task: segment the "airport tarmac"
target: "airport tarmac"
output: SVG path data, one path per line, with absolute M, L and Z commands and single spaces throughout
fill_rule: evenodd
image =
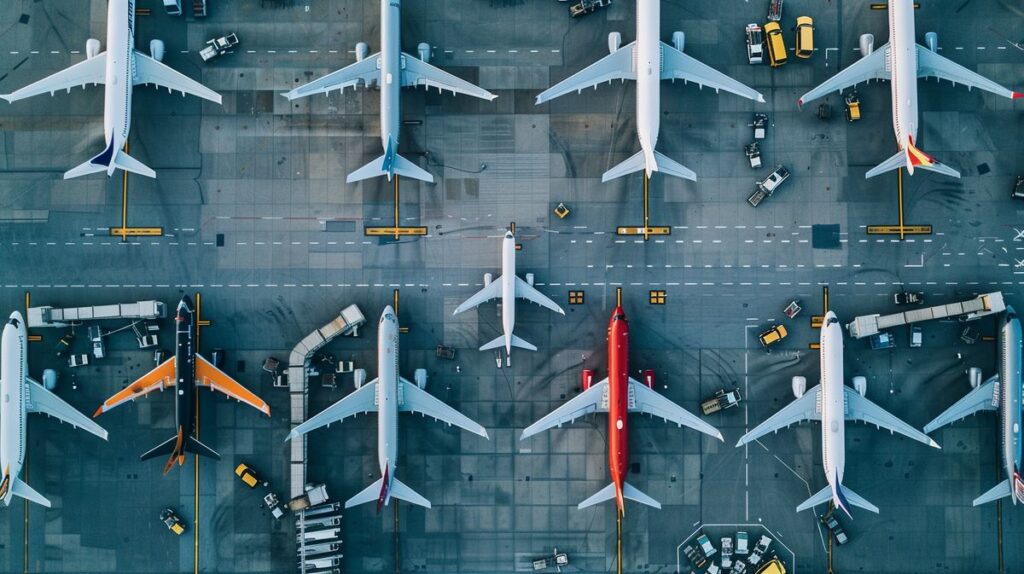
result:
M 375 320 L 399 288 L 403 377 L 424 366 L 430 392 L 487 427 L 490 441 L 411 415 L 403 415 L 397 477 L 434 503 L 429 511 L 405 503 L 376 515 L 372 504 L 344 512 L 345 572 L 515 572 L 558 547 L 576 572 L 615 572 L 616 524 L 613 503 L 577 511 L 576 504 L 608 483 L 602 414 L 519 442 L 521 429 L 578 393 L 581 367 L 605 373 L 604 335 L 618 286 L 632 327 L 631 369 L 654 369 L 658 390 L 692 411 L 719 388 L 742 388 L 743 403 L 708 420 L 725 434 L 725 444 L 647 417 L 633 416 L 629 481 L 664 505 L 661 511 L 628 502 L 622 529 L 623 572 L 676 572 L 676 547 L 701 524 L 764 524 L 793 550 L 799 572 L 827 572 L 831 561 L 817 516 L 794 508 L 823 485 L 819 426 L 806 423 L 737 450 L 738 437 L 792 400 L 790 377 L 818 373 L 810 315 L 821 313 L 822 284 L 843 323 L 860 314 L 890 311 L 895 290 L 923 291 L 931 305 L 1001 289 L 1011 305 L 1024 306 L 1024 220 L 1009 194 L 1024 157 L 1022 104 L 943 83 L 920 81 L 921 148 L 963 172 L 960 181 L 920 172 L 904 179 L 906 224 L 933 226 L 932 235 L 867 235 L 867 226 L 898 223 L 896 175 L 864 180 L 863 173 L 893 152 L 888 84 L 860 86 L 863 121 L 846 123 L 839 96 L 829 96 L 833 118 L 819 121 L 814 104 L 798 111 L 797 96 L 855 60 L 860 33 L 887 38 L 886 15 L 861 3 L 787 0 L 782 22 L 789 47 L 797 14 L 815 17 L 817 52 L 776 70 L 746 64 L 743 27 L 765 19 L 768 2 L 663 1 L 662 40 L 683 29 L 686 52 L 764 93 L 766 105 L 678 83 L 663 85 L 660 151 L 698 172 L 697 183 L 655 176 L 650 181 L 651 225 L 671 226 L 671 234 L 650 239 L 614 235 L 616 227 L 644 222 L 640 175 L 601 184 L 601 173 L 637 151 L 632 85 L 614 83 L 534 107 L 536 93 L 603 56 L 612 30 L 634 40 L 634 7 L 626 0 L 574 21 L 556 1 L 405 0 L 402 7 L 402 47 L 412 54 L 421 40 L 433 45 L 433 63 L 499 95 L 493 103 L 410 88 L 403 92 L 402 154 L 434 173 L 437 185 L 400 180 L 400 223 L 427 227 L 427 237 L 369 237 L 363 228 L 394 224 L 393 186 L 382 178 L 348 186 L 343 177 L 379 153 L 377 94 L 362 90 L 289 102 L 278 94 L 353 61 L 356 41 L 379 47 L 379 9 L 375 1 L 259 2 L 213 2 L 206 20 L 165 16 L 155 1 L 137 21 L 137 48 L 158 37 L 167 43 L 166 62 L 224 95 L 223 107 L 140 86 L 135 92 L 130 153 L 157 171 L 157 179 L 128 177 L 128 225 L 163 228 L 156 236 L 111 237 L 110 228 L 122 225 L 123 176 L 60 179 L 101 147 L 102 89 L 96 86 L 0 106 L 0 301 L 5 313 L 31 305 L 73 306 L 158 299 L 172 307 L 183 294 L 202 293 L 201 353 L 226 349 L 226 371 L 271 403 L 272 417 L 206 392 L 201 398 L 200 437 L 223 457 L 160 474 L 162 464 L 137 457 L 172 434 L 172 398 L 158 395 L 99 417 L 111 436 L 108 444 L 42 416 L 29 417 L 27 482 L 55 502 L 52 510 L 15 502 L 0 521 L 0 572 L 288 572 L 296 567 L 292 517 L 275 523 L 257 495 L 232 475 L 239 461 L 251 464 L 283 498 L 288 492 L 288 396 L 259 368 L 268 355 L 284 360 L 296 342 L 355 302 L 370 321 L 359 338 L 338 338 L 326 350 L 375 374 Z M 935 433 L 942 451 L 860 424 L 848 425 L 846 484 L 880 508 L 878 516 L 858 509 L 843 523 L 852 541 L 831 554 L 834 572 L 1024 572 L 1024 512 L 1008 502 L 973 508 L 970 501 L 1001 480 L 996 416 L 980 414 Z M 879 352 L 847 337 L 846 376 L 867 375 L 869 398 L 919 428 L 968 390 L 965 368 L 996 369 L 994 342 L 961 343 L 961 323 L 925 323 L 923 347 L 908 349 L 909 332 L 896 331 L 896 349 Z M 0 15 L 0 91 L 7 92 L 82 59 L 86 38 L 105 38 L 106 3 L 101 0 L 17 0 Z M 934 1 L 917 10 L 918 41 L 935 29 L 944 56 L 1019 90 L 1021 10 L 1010 3 Z M 518 270 L 567 311 L 565 318 L 520 301 L 515 332 L 541 350 L 513 352 L 513 366 L 497 369 L 492 354 L 475 349 L 501 332 L 496 303 L 453 317 L 452 310 L 500 268 L 500 236 L 512 220 L 519 230 Z M 153 366 L 128 333 L 110 338 L 107 358 L 73 371 L 52 353 L 59 331 L 46 328 L 29 352 L 30 374 L 60 370 L 59 396 L 85 412 Z M 309 434 L 308 475 L 342 502 L 377 478 L 375 414 Z M 761 170 L 751 170 L 743 153 L 755 111 L 771 115 Z M 745 203 L 755 181 L 785 163 L 793 177 L 756 209 Z M 237 50 L 204 65 L 197 54 L 205 40 L 232 32 L 242 40 Z M 335 390 L 309 384 L 311 415 L 352 391 L 352 379 L 344 376 Z M 785 323 L 791 336 L 766 355 L 755 336 L 773 323 Z M 190 528 L 178 539 L 157 519 L 166 506 L 174 507 Z M 833 234 L 838 224 L 839 248 L 814 248 L 814 237 Z M 454 362 L 434 357 L 438 343 L 457 348 Z M 795 298 L 805 310 L 791 321 L 781 311 Z M 164 320 L 161 347 L 172 349 L 173 324 Z M 994 337 L 995 321 L 987 318 L 970 326 Z M 551 212 L 560 201 L 572 210 L 564 221 Z M 649 304 L 650 291 L 665 291 L 665 305 Z M 90 351 L 83 327 L 73 351 Z M 583 291 L 583 305 L 568 305 L 569 291 Z

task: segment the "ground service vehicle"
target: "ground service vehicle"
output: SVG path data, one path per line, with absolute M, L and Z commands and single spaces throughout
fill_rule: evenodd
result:
M 768 122 L 768 115 L 763 113 L 758 113 L 754 115 L 753 125 L 754 131 L 754 140 L 763 140 L 766 136 L 766 130 Z
M 160 514 L 160 519 L 173 534 L 180 536 L 185 532 L 185 524 L 176 514 L 171 508 L 165 508 Z
M 703 568 L 707 561 L 702 552 L 696 547 L 692 545 L 688 545 L 684 547 L 684 554 L 693 566 L 698 569 Z
M 200 50 L 200 55 L 204 62 L 208 61 L 220 55 L 224 54 L 239 43 L 237 35 L 232 33 L 225 36 L 207 41 L 207 46 Z
M 749 554 L 748 535 L 746 531 L 741 531 L 736 534 L 736 540 L 735 555 L 745 555 Z
M 769 59 L 769 63 L 771 67 L 778 67 L 786 63 L 787 57 L 785 44 L 779 24 L 773 21 L 766 24 L 764 28 Z
M 582 0 L 569 7 L 569 12 L 572 17 L 576 17 L 592 13 L 598 8 L 610 5 L 612 0 Z
M 1018 176 L 1015 183 L 1011 196 L 1012 199 L 1024 199 L 1024 176 Z
M 763 347 L 767 348 L 777 343 L 785 338 L 789 334 L 784 325 L 775 325 L 770 328 L 759 336 L 759 340 Z
M 89 365 L 89 356 L 86 354 L 72 354 L 69 358 L 68 364 L 70 368 L 75 368 Z
M 750 556 L 748 562 L 753 566 L 757 566 L 762 561 L 765 554 L 771 545 L 772 539 L 766 535 L 762 535 Z
M 924 292 L 907 292 L 903 291 L 894 294 L 894 304 L 899 305 L 919 305 L 924 303 Z
M 781 20 L 783 0 L 771 0 L 769 10 L 768 16 L 768 20 L 773 22 L 777 22 Z
M 762 28 L 754 22 L 746 26 L 746 34 L 748 61 L 751 64 L 761 64 L 763 61 L 764 37 Z
M 720 539 L 722 548 L 720 561 L 722 568 L 728 569 L 732 567 L 733 541 L 731 537 L 724 537 Z
M 716 553 L 717 549 L 715 548 L 706 534 L 702 534 L 697 538 L 697 542 L 699 545 L 701 550 L 706 557 L 710 557 Z
M 235 474 L 250 488 L 255 488 L 259 483 L 257 476 L 251 467 L 249 467 L 244 463 L 240 463 L 235 470 Z
M 761 153 L 757 142 L 752 142 L 746 146 L 744 151 L 749 160 L 751 168 L 756 169 L 762 167 Z
M 714 396 L 709 398 L 702 402 L 701 408 L 704 415 L 709 415 L 737 405 L 741 401 L 741 396 L 738 387 L 734 390 L 727 392 L 723 389 L 718 391 Z
M 836 544 L 841 545 L 846 544 L 849 540 L 847 535 L 835 515 L 831 512 L 821 517 L 821 521 L 828 529 L 835 540 Z
M 163 5 L 167 14 L 170 15 L 182 15 L 181 0 L 163 0 Z
M 880 350 L 889 349 L 895 347 L 895 338 L 889 333 L 884 331 L 871 336 L 870 341 L 871 348 L 874 350 Z
M 921 327 L 916 326 L 911 328 L 911 336 L 910 347 L 914 348 L 918 348 L 922 346 L 923 340 L 923 335 Z
M 861 117 L 861 114 L 858 97 L 855 91 L 845 97 L 846 118 L 850 122 L 860 121 Z
M 797 18 L 796 33 L 796 48 L 795 53 L 798 58 L 810 58 L 813 54 L 814 47 L 813 40 L 813 33 L 814 27 L 812 18 L 805 16 L 801 16 Z
M 778 188 L 790 175 L 787 168 L 779 164 L 776 169 L 763 180 L 758 182 L 754 193 L 748 199 L 748 203 L 755 207 L 766 198 L 771 196 Z
M 786 570 L 782 563 L 776 558 L 770 561 L 757 571 L 757 574 L 786 574 Z

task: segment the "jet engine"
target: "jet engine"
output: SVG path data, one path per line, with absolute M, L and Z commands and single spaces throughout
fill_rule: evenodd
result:
M 526 276 L 526 281 L 531 287 L 532 285 L 533 287 L 535 278 L 533 273 L 527 273 Z
M 862 57 L 867 57 L 873 52 L 874 48 L 874 35 L 867 33 L 869 34 L 861 34 L 859 42 L 859 46 Z
M 364 42 L 358 42 L 355 46 L 355 53 L 357 61 L 361 61 L 367 57 L 368 53 L 368 45 Z
M 645 369 L 642 374 L 642 381 L 648 388 L 653 389 L 655 382 L 655 374 L 654 370 L 650 369 Z
M 802 397 L 806 391 L 806 378 L 803 376 L 792 376 L 792 389 L 794 396 L 798 399 Z
M 485 273 L 483 277 L 484 285 L 486 287 L 490 285 L 493 280 L 493 277 L 491 273 Z
M 585 369 L 581 371 L 581 382 L 583 391 L 589 390 L 593 382 L 593 376 L 594 372 L 590 369 Z
M 676 50 L 683 52 L 685 44 L 685 36 L 684 32 L 680 31 L 675 31 L 672 35 L 672 43 Z
M 414 379 L 415 383 L 421 390 L 425 390 L 427 383 L 427 371 L 421 368 L 414 371 Z
M 976 367 L 971 367 L 965 372 L 968 376 L 969 382 L 972 389 L 978 388 L 982 382 L 983 373 L 981 369 Z
M 158 39 L 153 39 L 150 43 L 150 54 L 152 58 L 158 61 L 162 61 L 165 54 L 165 46 L 163 41 Z
M 618 50 L 621 45 L 621 34 L 618 32 L 611 32 L 608 36 L 608 45 L 609 53 L 612 54 Z
M 101 42 L 96 39 L 88 39 L 86 43 L 86 52 L 87 58 L 92 58 L 99 54 L 101 50 Z
M 353 373 L 354 385 L 355 389 L 359 389 L 365 382 L 367 377 L 367 373 L 365 369 L 355 369 Z
M 431 53 L 431 48 L 429 44 L 424 42 L 422 42 L 417 45 L 418 56 L 419 54 L 419 59 L 425 62 L 429 62 L 430 57 Z
M 925 35 L 925 43 L 928 49 L 933 52 L 937 53 L 938 49 L 938 34 L 935 32 L 927 32 Z
M 866 377 L 862 376 L 855 376 L 852 380 L 854 387 L 856 391 L 862 397 L 866 397 L 867 383 Z

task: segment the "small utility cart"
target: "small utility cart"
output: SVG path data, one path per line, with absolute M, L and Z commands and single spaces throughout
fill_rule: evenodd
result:
M 852 92 L 844 98 L 846 118 L 850 122 L 860 121 L 861 117 L 861 113 L 859 105 L 859 99 L 856 92 Z
M 748 157 L 751 169 L 756 169 L 762 167 L 761 154 L 758 143 L 756 141 L 745 146 L 744 154 Z
M 798 300 L 792 300 L 784 310 L 784 314 L 790 319 L 794 319 L 802 310 Z

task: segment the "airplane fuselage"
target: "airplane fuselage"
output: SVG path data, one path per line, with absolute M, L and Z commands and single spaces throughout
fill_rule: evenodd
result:
M 515 319 L 516 281 L 516 244 L 514 236 L 511 231 L 507 231 L 503 239 L 502 246 L 502 273 L 501 277 L 502 301 L 501 315 L 503 332 L 505 339 L 506 352 L 510 355 L 511 347 L 511 338 L 514 331 Z
M 822 463 L 826 478 L 833 491 L 842 481 L 845 464 L 845 432 L 843 342 L 842 328 L 834 313 L 828 312 L 820 333 L 821 394 Z
M 898 146 L 902 150 L 909 141 L 917 141 L 918 120 L 917 101 L 917 81 L 918 61 L 913 0 L 889 0 L 888 10 L 891 82 L 892 122 Z
M 378 425 L 378 460 L 381 477 L 387 477 L 388 483 L 393 479 L 398 447 L 398 438 L 399 360 L 399 327 L 393 307 L 387 306 L 382 314 L 378 328 L 378 382 L 377 387 Z
M 608 334 L 608 460 L 610 477 L 615 485 L 617 493 L 621 493 L 629 463 L 628 426 L 629 368 L 628 364 L 629 350 L 629 336 L 628 323 L 623 309 L 619 306 L 614 310 L 609 323 Z M 621 504 L 621 499 L 617 497 L 617 504 Z
M 104 138 L 109 150 L 115 152 L 123 147 L 128 137 L 131 121 L 132 96 L 134 81 L 134 46 L 135 0 L 109 0 L 107 24 L 107 59 L 105 79 L 104 118 Z
M 0 394 L 2 398 L 0 405 L 0 474 L 0 490 L 4 504 L 8 506 L 13 495 L 13 480 L 19 476 L 24 463 L 25 451 L 25 436 L 27 392 L 27 333 L 24 321 L 20 313 L 15 312 L 4 326 L 0 346 Z
M 195 319 L 191 301 L 188 297 L 184 297 L 179 303 L 175 317 L 176 333 L 175 392 L 175 413 L 176 423 L 175 432 L 179 432 L 184 436 L 191 436 L 195 428 L 195 402 L 197 398 L 195 392 L 195 356 L 197 351 L 195 347 Z
M 1022 381 L 1022 330 L 1020 321 L 1009 307 L 1000 324 L 1000 364 L 999 379 L 1002 450 L 1005 472 L 1011 488 L 1011 499 L 1013 503 L 1024 502 L 1024 468 L 1022 468 L 1022 415 L 1021 411 Z
M 661 56 L 660 27 L 660 0 L 638 0 L 636 20 L 636 65 L 637 105 L 637 135 L 645 158 L 646 170 L 648 177 L 656 164 L 654 152 L 659 136 L 660 120 Z
M 400 0 L 381 0 L 381 41 L 380 64 L 380 123 L 382 147 L 386 150 L 390 144 L 397 154 L 399 139 L 401 73 L 400 18 Z

